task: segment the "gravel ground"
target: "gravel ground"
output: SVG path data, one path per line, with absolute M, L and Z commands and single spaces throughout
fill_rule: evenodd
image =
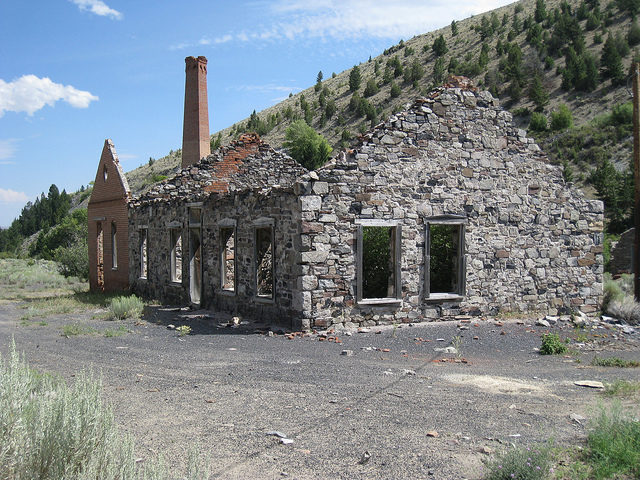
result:
M 268 335 L 266 327 L 252 323 L 227 328 L 229 318 L 208 312 L 163 308 L 148 309 L 143 322 L 123 321 L 130 333 L 108 338 L 103 331 L 117 329 L 121 324 L 92 318 L 96 312 L 48 317 L 45 324 L 20 322 L 22 311 L 17 304 L 0 305 L 0 352 L 5 355 L 13 339 L 32 367 L 71 378 L 84 368 L 102 373 L 105 397 L 112 403 L 118 424 L 137 438 L 138 455 L 144 459 L 163 451 L 172 465 L 184 465 L 189 445 L 197 444 L 212 457 L 213 478 L 238 479 L 417 479 L 474 479 L 482 477 L 482 460 L 512 443 L 529 445 L 552 438 L 559 444 L 576 444 L 585 438 L 585 426 L 568 418 L 572 412 L 590 418 L 601 396 L 597 390 L 574 385 L 579 380 L 610 382 L 617 379 L 639 380 L 639 369 L 590 367 L 594 354 L 640 360 L 640 332 L 625 335 L 614 325 L 577 333 L 571 324 L 561 321 L 552 330 L 566 336 L 579 334 L 586 343 L 570 356 L 542 356 L 537 353 L 541 334 L 549 330 L 535 325 L 535 321 L 473 319 L 398 327 L 372 327 L 369 332 L 311 334 L 307 336 Z M 63 326 L 74 323 L 90 326 L 97 332 L 67 338 L 61 335 Z M 167 325 L 190 325 L 193 333 L 182 337 Z M 433 350 L 450 346 L 459 336 L 459 355 Z M 272 432 L 278 431 L 294 442 L 284 445 Z

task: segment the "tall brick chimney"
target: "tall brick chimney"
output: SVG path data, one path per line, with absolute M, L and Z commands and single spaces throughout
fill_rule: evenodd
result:
M 184 114 L 182 156 L 182 167 L 184 168 L 197 162 L 202 158 L 210 154 L 210 147 L 207 92 L 207 59 L 203 56 L 196 57 L 191 56 L 185 58 L 186 70 Z

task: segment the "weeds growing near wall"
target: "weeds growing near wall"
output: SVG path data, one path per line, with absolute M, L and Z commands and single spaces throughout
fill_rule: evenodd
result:
M 545 355 L 550 355 L 563 354 L 568 352 L 566 341 L 560 339 L 559 335 L 555 333 L 548 333 L 542 335 L 542 344 L 540 350 L 540 354 Z

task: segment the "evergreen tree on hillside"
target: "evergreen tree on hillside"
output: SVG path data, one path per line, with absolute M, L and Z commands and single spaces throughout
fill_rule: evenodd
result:
M 544 0 L 536 0 L 536 5 L 534 14 L 534 18 L 537 23 L 540 23 L 547 19 L 547 15 L 546 8 Z
M 358 90 L 361 84 L 361 75 L 359 67 L 357 65 L 352 68 L 352 69 L 349 76 L 349 85 L 350 91 L 354 92 Z
M 448 51 L 448 46 L 447 48 L 446 42 L 442 34 L 434 41 L 432 48 L 432 50 L 437 57 L 439 57 L 443 55 Z
M 603 47 L 601 58 L 601 71 L 604 78 L 610 78 L 613 85 L 619 85 L 623 84 L 625 80 L 625 76 L 623 71 L 622 60 L 617 48 L 616 43 L 612 35 L 610 33 Z
M 539 75 L 534 75 L 530 83 L 528 95 L 531 100 L 536 106 L 535 110 L 538 112 L 542 112 L 544 108 L 549 102 L 549 96 L 546 90 L 543 85 L 542 81 Z
M 444 82 L 445 78 L 446 70 L 445 59 L 444 57 L 440 57 L 435 60 L 433 71 L 433 82 L 435 86 L 439 86 Z

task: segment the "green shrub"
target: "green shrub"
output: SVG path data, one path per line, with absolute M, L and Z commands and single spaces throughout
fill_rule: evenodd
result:
M 288 149 L 291 156 L 299 163 L 307 169 L 312 170 L 323 165 L 330 157 L 332 150 L 326 139 L 303 121 L 295 121 L 287 129 L 285 133 L 285 140 L 282 145 Z
M 532 112 L 529 128 L 531 131 L 542 132 L 547 130 L 547 120 L 546 116 L 542 113 L 538 112 Z
M 129 296 L 122 296 L 113 298 L 109 306 L 109 310 L 114 318 L 118 319 L 135 318 L 139 318 L 142 314 L 144 307 L 143 301 L 134 295 Z
M 541 445 L 543 446 L 525 447 L 515 447 L 499 455 L 486 465 L 488 471 L 484 477 L 487 480 L 510 480 L 514 479 L 525 480 L 540 480 L 548 478 L 552 471 L 551 466 L 551 445 Z
M 66 277 L 77 277 L 84 280 L 88 279 L 89 273 L 88 246 L 87 241 L 87 237 L 76 238 L 75 242 L 68 246 L 60 246 L 54 250 L 54 259 L 59 265 L 60 272 Z
M 594 478 L 640 478 L 640 422 L 631 415 L 623 410 L 619 403 L 615 403 L 608 412 L 602 407 L 598 416 L 590 427 L 590 431 L 587 440 L 589 450 L 587 454 L 593 469 Z
M 548 333 L 542 335 L 542 344 L 540 350 L 540 354 L 545 355 L 551 355 L 562 354 L 566 353 L 568 349 L 566 341 L 561 340 L 558 334 L 554 333 Z
M 565 104 L 560 104 L 557 110 L 556 110 L 551 113 L 551 130 L 556 131 L 563 130 L 569 128 L 573 125 L 573 121 L 571 111 Z
M 640 367 L 640 361 L 631 360 L 627 360 L 617 357 L 601 357 L 595 356 L 592 361 L 592 365 L 597 366 L 606 367 L 629 368 Z
M 364 97 L 369 97 L 374 95 L 378 93 L 379 89 L 375 79 L 371 78 L 367 81 L 367 83 L 365 89 L 363 93 Z

